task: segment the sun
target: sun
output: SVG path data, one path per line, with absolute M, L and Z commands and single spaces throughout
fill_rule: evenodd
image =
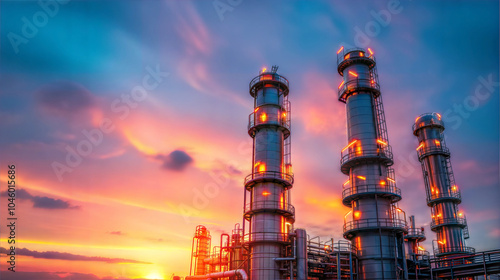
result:
M 164 276 L 159 272 L 157 271 L 153 271 L 150 273 L 146 276 L 145 275 L 145 279 L 150 279 L 163 280 L 164 278 Z

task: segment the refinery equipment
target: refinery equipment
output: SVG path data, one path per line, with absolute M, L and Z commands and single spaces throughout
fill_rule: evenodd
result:
M 439 113 L 428 113 L 417 117 L 413 129 L 414 135 L 418 137 L 419 144 L 417 148 L 418 159 L 421 163 L 426 193 L 427 204 L 431 209 L 432 220 L 431 223 L 431 230 L 436 232 L 437 238 L 433 243 L 435 256 L 439 257 L 444 256 L 454 256 L 474 253 L 476 249 L 466 246 L 465 239 L 469 238 L 468 229 L 465 215 L 460 211 L 458 206 L 461 202 L 461 194 L 455 182 L 450 159 L 450 154 L 449 150 L 446 146 L 443 133 L 444 129 L 444 124 Z
M 420 116 L 413 127 L 420 144 L 417 150 L 422 166 L 427 194 L 427 202 L 433 215 L 431 229 L 438 234 L 432 256 L 419 244 L 426 239 L 423 227 L 416 227 L 414 216 L 410 216 L 408 224 L 406 214 L 397 204 L 402 199 L 401 190 L 396 185 L 392 151 L 389 144 L 375 59 L 372 50 L 354 49 L 346 50 L 342 47 L 337 53 L 337 69 L 343 79 L 338 88 L 338 100 L 346 104 L 348 145 L 341 150 L 340 171 L 349 177 L 342 187 L 342 203 L 352 209 L 345 215 L 343 233 L 344 240 L 322 240 L 318 237 L 310 237 L 304 229 L 294 228 L 295 210 L 291 202 L 291 192 L 294 181 L 291 160 L 291 108 L 289 100 L 289 80 L 277 73 L 278 67 L 274 66 L 269 70 L 265 68 L 250 82 L 249 92 L 254 101 L 253 112 L 249 115 L 248 132 L 253 141 L 251 172 L 244 180 L 243 219 L 241 224 L 237 223 L 231 233 L 224 233 L 218 238 L 219 246 L 213 246 L 210 231 L 203 225 L 197 226 L 192 245 L 190 274 L 185 280 L 204 279 L 249 280 L 327 280 L 466 279 L 480 275 L 485 276 L 500 272 L 500 250 L 474 253 L 474 249 L 464 246 L 468 234 L 465 216 L 456 208 L 461 199 L 453 178 L 449 156 L 442 133 L 444 126 L 439 114 L 433 113 Z

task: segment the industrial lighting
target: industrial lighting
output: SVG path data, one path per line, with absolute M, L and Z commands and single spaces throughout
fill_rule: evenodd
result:
M 366 180 L 366 177 L 362 176 L 358 176 L 356 177 L 362 180 Z
M 399 208 L 397 208 L 395 209 L 399 212 L 401 212 L 403 211 Z
M 420 246 L 418 246 L 418 249 L 422 251 L 424 251 L 424 248 Z
M 254 168 L 260 165 L 262 163 L 260 161 L 254 164 Z
M 380 183 L 380 185 L 385 186 L 386 184 L 387 183 L 383 180 L 381 180 Z
M 438 243 L 442 245 L 446 244 L 446 241 L 444 240 L 442 241 L 438 241 Z
M 348 180 L 342 185 L 344 186 L 350 183 L 350 180 Z
M 439 120 L 441 120 L 441 115 L 438 113 L 435 114 L 437 115 Z
M 418 150 L 424 146 L 424 143 L 423 143 L 419 145 L 416 150 Z
M 260 116 L 262 122 L 266 122 L 267 118 L 267 114 L 266 113 L 262 113 Z
M 263 73 L 268 69 L 265 67 L 263 68 L 262 69 L 262 73 Z
M 254 111 L 255 112 L 257 112 L 260 108 L 261 107 L 257 107 Z
M 440 146 L 440 141 L 438 140 L 436 140 L 434 141 L 437 146 Z
M 344 48 L 342 45 L 341 47 L 337 52 L 338 55 Z
M 372 54 L 373 56 L 373 53 L 371 49 L 369 47 L 368 50 L 371 56 Z
M 264 163 L 260 163 L 262 164 L 259 164 L 258 169 L 259 172 L 265 172 L 266 170 L 266 165 Z
M 330 246 L 329 245 L 325 245 L 324 248 L 325 250 L 329 250 Z
M 355 77 L 357 77 L 359 76 L 355 73 L 351 71 L 348 72 L 348 73 Z
M 363 52 L 360 52 L 359 55 L 361 57 L 365 56 L 364 55 Z
M 443 215 L 439 214 L 438 213 L 437 217 L 441 217 Z
M 348 59 L 350 57 L 350 53 L 346 55 L 345 54 L 344 59 Z
M 263 191 L 262 195 L 265 196 L 267 196 L 271 194 L 271 193 L 267 191 Z
M 354 218 L 359 218 L 361 216 L 361 212 L 359 211 L 355 211 L 354 214 Z
M 343 152 L 350 147 L 355 144 L 358 140 L 353 140 L 352 142 L 347 145 L 347 146 L 342 149 L 342 153 Z
M 458 215 L 459 215 L 460 217 L 464 214 L 460 212 Z
M 395 180 L 389 177 L 387 177 L 387 181 L 388 180 L 392 182 L 395 183 Z
M 415 121 L 416 123 L 420 118 L 420 116 L 416 118 Z
M 452 190 L 455 191 L 457 190 L 457 186 L 455 185 L 453 185 Z
M 283 112 L 282 115 L 284 118 L 286 117 L 287 113 L 285 112 Z
M 377 141 L 376 142 L 385 146 L 389 145 L 386 143 L 388 142 L 382 141 L 384 140 L 377 139 Z
M 344 84 L 344 81 L 342 81 L 342 82 L 338 87 L 339 90 Z

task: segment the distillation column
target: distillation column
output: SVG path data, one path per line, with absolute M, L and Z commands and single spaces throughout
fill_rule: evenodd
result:
M 288 100 L 289 86 L 288 80 L 276 73 L 277 67 L 273 66 L 272 70 L 263 69 L 260 74 L 250 82 L 250 94 L 254 99 L 254 112 L 250 114 L 249 119 L 248 133 L 253 139 L 253 152 L 252 173 L 245 178 L 245 201 L 244 218 L 249 224 L 249 229 L 245 239 L 250 249 L 250 280 L 283 279 L 283 270 L 280 270 L 280 263 L 274 259 L 284 256 L 284 246 L 290 243 L 289 236 L 294 220 L 294 208 L 290 203 L 289 191 L 293 183 L 290 158 L 290 104 Z
M 345 218 L 344 229 L 344 238 L 350 240 L 357 249 L 357 255 L 359 263 L 358 279 L 395 279 L 402 278 L 403 274 L 397 271 L 405 271 L 403 236 L 406 231 L 406 218 L 401 216 L 405 213 L 394 204 L 401 199 L 401 191 L 396 186 L 394 170 L 390 167 L 393 163 L 391 148 L 389 145 L 383 107 L 373 53 L 370 48 L 368 53 L 361 49 L 354 49 L 346 50 L 342 47 L 337 53 L 338 72 L 343 78 L 338 91 L 340 101 L 346 104 L 348 145 L 341 151 L 341 171 L 350 177 L 343 185 L 343 204 L 352 208 Z
M 466 247 L 465 240 L 468 236 L 468 230 L 465 216 L 458 210 L 458 204 L 461 203 L 461 194 L 455 182 L 450 160 L 450 154 L 449 150 L 446 146 L 443 133 L 444 129 L 444 124 L 439 113 L 428 113 L 422 115 L 417 118 L 413 127 L 413 134 L 418 137 L 419 144 L 417 151 L 418 157 L 422 167 L 427 199 L 427 204 L 431 209 L 432 220 L 431 225 L 431 230 L 436 232 L 437 240 L 433 241 L 434 253 L 437 257 L 455 255 L 461 255 L 475 252 L 474 248 Z

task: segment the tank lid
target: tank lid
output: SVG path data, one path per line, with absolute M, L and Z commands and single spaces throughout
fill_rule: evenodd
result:
M 444 123 L 440 114 L 435 112 L 431 113 L 426 113 L 419 116 L 415 119 L 415 123 L 413 126 L 413 130 L 415 135 L 417 135 L 416 132 L 420 129 L 424 127 L 432 126 L 439 127 L 443 130 L 444 130 Z

